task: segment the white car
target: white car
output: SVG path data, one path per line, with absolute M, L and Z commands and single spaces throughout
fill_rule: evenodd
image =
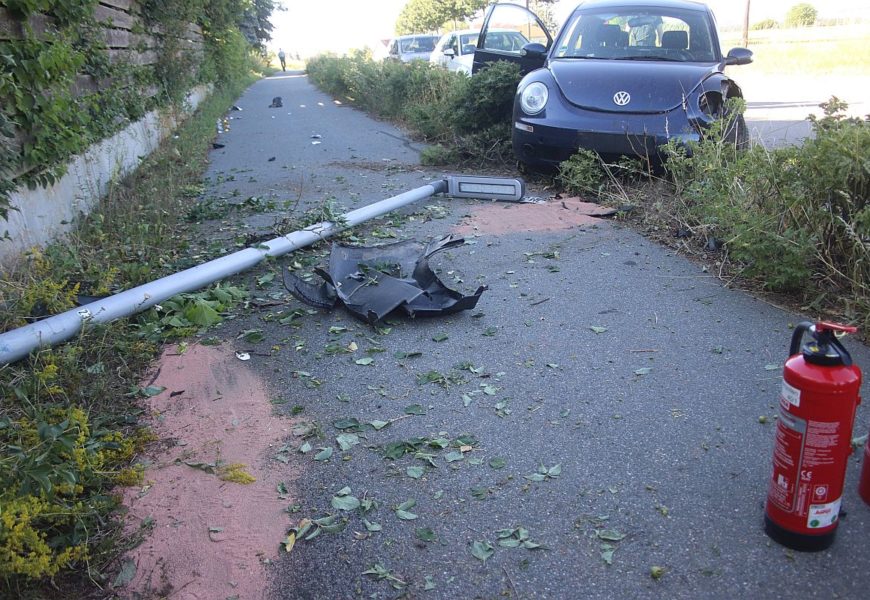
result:
M 443 35 L 436 44 L 435 48 L 430 57 L 430 63 L 454 71 L 463 73 L 470 76 L 472 71 L 473 56 L 476 49 L 479 31 L 475 30 L 454 31 Z
M 449 33 L 442 36 L 431 55 L 430 63 L 470 76 L 472 73 L 474 54 L 477 48 L 479 30 L 464 30 Z M 521 48 L 530 41 L 519 31 L 504 29 L 490 29 L 487 35 L 487 46 L 491 49 L 497 49 L 518 54 Z

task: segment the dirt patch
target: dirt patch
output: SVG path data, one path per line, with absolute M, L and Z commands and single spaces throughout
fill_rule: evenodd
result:
M 290 485 L 297 475 L 268 464 L 267 455 L 276 451 L 276 446 L 287 433 L 289 421 L 273 415 L 265 384 L 245 364 L 239 361 L 227 347 L 193 346 L 180 355 L 174 347 L 165 352 L 158 363 L 159 371 L 152 385 L 166 387 L 162 393 L 148 400 L 154 433 L 160 438 L 163 447 L 147 458 L 153 463 L 145 472 L 145 486 L 126 489 L 125 504 L 129 509 L 129 527 L 134 528 L 148 519 L 153 523 L 153 532 L 129 556 L 136 566 L 136 574 L 124 591 L 128 598 L 165 598 L 189 600 L 220 600 L 233 597 L 243 600 L 264 598 L 266 561 L 276 556 L 288 521 L 284 510 L 293 500 L 278 498 L 276 487 L 281 480 Z M 249 485 L 220 479 L 220 466 L 243 464 L 234 474 L 247 473 L 257 479 Z
M 459 234 L 467 236 L 477 234 L 501 234 L 511 232 L 551 231 L 569 229 L 577 226 L 594 224 L 602 222 L 601 217 L 615 214 L 617 210 L 582 201 L 578 196 L 559 199 L 554 199 L 540 204 L 484 203 L 473 205 L 467 218 L 454 229 Z

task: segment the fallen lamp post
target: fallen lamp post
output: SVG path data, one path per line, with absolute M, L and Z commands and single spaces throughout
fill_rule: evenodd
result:
M 451 197 L 520 202 L 525 192 L 524 182 L 520 179 L 455 175 L 348 212 L 335 222 L 321 222 L 179 272 L 47 318 L 20 328 L 0 334 L 0 365 L 10 364 L 29 355 L 31 351 L 41 347 L 50 347 L 68 340 L 79 334 L 87 323 L 105 323 L 141 312 L 180 293 L 191 292 L 227 277 L 252 268 L 268 257 L 277 257 L 321 241 L 347 229 L 412 203 L 440 194 L 446 194 Z

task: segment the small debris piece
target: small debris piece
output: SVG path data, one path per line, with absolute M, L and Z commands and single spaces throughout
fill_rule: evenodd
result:
M 273 98 L 272 102 L 269 106 L 269 108 L 278 108 L 283 106 L 283 104 L 282 97 L 278 96 Z

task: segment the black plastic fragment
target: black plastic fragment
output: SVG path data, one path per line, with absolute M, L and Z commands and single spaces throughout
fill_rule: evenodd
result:
M 333 243 L 328 273 L 320 269 L 314 270 L 325 281 L 318 285 L 307 282 L 284 269 L 284 286 L 300 301 L 319 308 L 332 308 L 339 299 L 353 315 L 373 325 L 398 308 L 412 316 L 436 316 L 474 308 L 486 286 L 480 286 L 474 294 L 467 296 L 445 286 L 430 268 L 428 262 L 429 257 L 442 250 L 463 244 L 465 239 L 447 236 L 440 240 L 427 244 L 411 240 L 373 247 L 351 246 Z

